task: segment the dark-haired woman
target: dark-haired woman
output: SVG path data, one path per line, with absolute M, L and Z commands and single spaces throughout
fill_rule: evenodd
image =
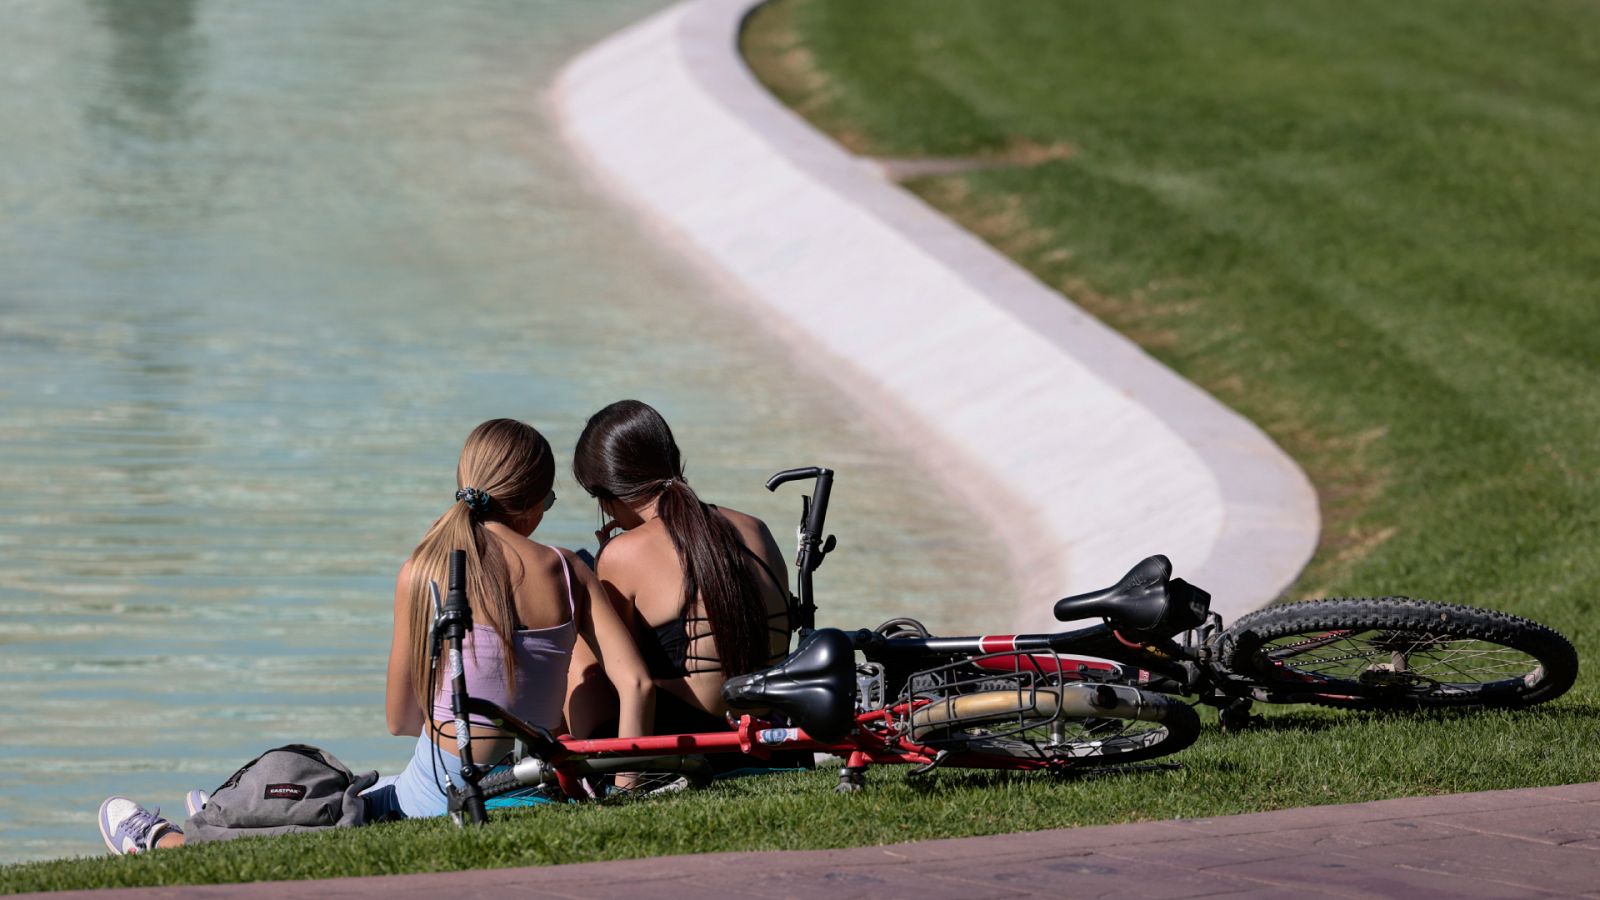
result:
M 596 566 L 602 586 L 632 627 L 657 690 L 655 733 L 664 734 L 726 729 L 720 691 L 725 678 L 762 668 L 785 655 L 789 641 L 788 593 L 783 557 L 766 525 L 750 515 L 704 503 L 685 479 L 681 454 L 668 425 L 656 410 L 640 401 L 624 400 L 607 406 L 590 418 L 575 449 L 574 472 L 577 482 L 598 500 L 606 523 L 598 533 L 603 547 Z M 593 661 L 575 654 L 574 691 L 566 707 L 573 734 L 584 735 L 605 719 L 604 684 L 594 678 Z

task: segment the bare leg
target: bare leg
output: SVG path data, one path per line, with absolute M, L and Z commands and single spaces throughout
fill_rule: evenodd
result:
M 586 646 L 581 643 L 574 649 L 568 680 L 568 694 L 564 708 L 568 733 L 578 738 L 589 738 L 599 725 L 616 720 L 618 713 L 618 700 L 615 690 L 598 662 Z

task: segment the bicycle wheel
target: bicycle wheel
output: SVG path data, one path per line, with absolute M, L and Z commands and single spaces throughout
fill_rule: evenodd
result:
M 525 758 L 513 766 L 499 767 L 481 780 L 479 786 L 486 800 L 519 792 L 537 793 L 552 800 L 577 799 L 617 800 L 669 794 L 685 790 L 704 788 L 712 779 L 711 765 L 704 756 L 678 754 L 640 758 L 595 758 L 576 760 L 566 770 L 571 778 L 567 786 L 563 786 L 555 768 L 537 757 Z M 610 787 L 610 777 L 623 773 L 632 775 L 632 786 L 624 789 Z
M 943 697 L 919 709 L 911 716 L 911 736 L 924 744 L 961 753 L 998 759 L 1087 766 L 1132 763 L 1174 753 L 1190 746 L 1198 736 L 1201 723 L 1193 708 L 1175 698 L 1121 684 L 1069 684 L 1049 687 L 983 691 Z
M 1578 666 L 1577 655 L 1565 636 L 1537 623 L 1502 612 L 1395 597 L 1335 599 L 1288 604 L 1247 615 L 1225 631 L 1218 640 L 1216 663 L 1229 674 L 1267 692 L 1260 699 L 1370 709 L 1437 707 L 1524 707 L 1557 698 L 1574 684 Z

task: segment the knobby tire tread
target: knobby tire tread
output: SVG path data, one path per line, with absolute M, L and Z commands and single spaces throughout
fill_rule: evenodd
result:
M 1449 637 L 1484 641 L 1530 654 L 1543 668 L 1542 678 L 1533 686 L 1509 686 L 1490 692 L 1459 694 L 1432 693 L 1400 696 L 1375 692 L 1359 697 L 1366 689 L 1349 680 L 1330 680 L 1330 684 L 1357 695 L 1344 697 L 1295 696 L 1296 702 L 1361 709 L 1470 708 L 1520 708 L 1552 700 L 1569 690 L 1579 670 L 1576 651 L 1564 635 L 1536 622 L 1500 611 L 1402 597 L 1318 599 L 1271 607 L 1242 617 L 1225 631 L 1218 643 L 1216 663 L 1233 677 L 1275 692 L 1306 693 L 1307 684 L 1257 669 L 1253 656 L 1265 642 L 1299 633 L 1337 630 L 1448 633 Z

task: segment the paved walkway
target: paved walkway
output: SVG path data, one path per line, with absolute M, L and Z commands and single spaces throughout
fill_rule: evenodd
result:
M 296 895 L 329 898 L 501 898 L 524 895 L 629 900 L 687 896 L 882 900 L 886 898 L 1091 897 L 1332 897 L 1479 898 L 1569 896 L 1600 897 L 1600 783 L 1305 808 L 1226 817 L 1095 827 L 840 850 L 713 854 L 547 867 L 304 882 L 86 892 L 64 895 L 100 899 L 180 897 L 238 900 Z

